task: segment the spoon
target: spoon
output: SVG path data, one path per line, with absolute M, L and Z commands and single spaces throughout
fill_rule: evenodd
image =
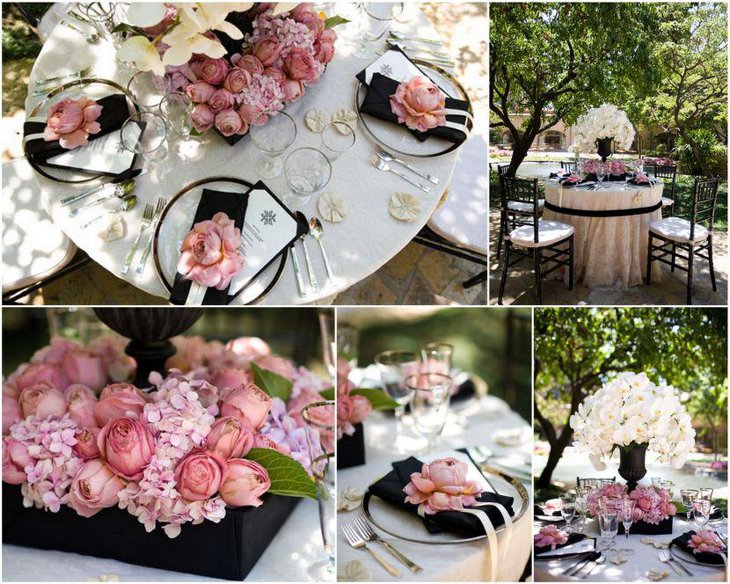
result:
M 115 209 L 108 211 L 97 216 L 81 226 L 82 229 L 86 228 L 96 222 L 102 219 L 106 215 L 111 214 L 115 214 L 128 211 L 134 209 L 138 201 L 137 197 L 134 195 L 130 195 L 122 199 L 121 204 Z
M 319 292 L 319 286 L 309 252 L 306 242 L 305 237 L 309 231 L 309 224 L 301 211 L 297 211 L 296 214 L 298 221 L 300 221 L 303 227 L 303 231 L 300 237 L 305 258 L 305 262 L 309 279 L 310 287 L 313 292 Z
M 85 210 L 101 203 L 107 200 L 115 197 L 123 199 L 132 194 L 136 187 L 136 184 L 134 180 L 128 180 L 130 181 L 125 181 L 119 184 L 112 190 L 82 207 L 79 207 L 70 211 L 69 216 L 73 217 Z
M 60 202 L 60 206 L 67 206 L 98 192 L 105 189 L 111 183 L 105 183 L 81 193 L 64 198 Z M 127 179 L 117 184 L 116 189 L 121 187 L 127 190 L 131 184 L 132 190 L 129 191 L 130 194 L 134 188 L 135 182 L 133 179 Z
M 309 222 L 309 233 L 318 243 L 322 254 L 328 279 L 332 282 L 334 276 L 324 247 L 321 240 L 323 233 L 323 227 L 320 221 L 317 217 L 312 217 Z

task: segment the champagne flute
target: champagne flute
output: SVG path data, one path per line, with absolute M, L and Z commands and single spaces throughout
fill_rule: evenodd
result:
M 159 103 L 159 110 L 161 115 L 166 122 L 173 133 L 180 137 L 183 141 L 188 139 L 192 133 L 191 114 L 193 105 L 187 93 L 180 91 L 176 91 L 167 94 Z
M 699 491 L 696 489 L 681 489 L 680 492 L 683 504 L 687 510 L 687 519 L 688 523 L 691 523 L 693 519 L 693 502 L 697 499 L 699 495 Z
M 633 516 L 635 508 L 635 500 L 625 499 L 620 502 L 619 511 L 620 515 L 619 519 L 623 525 L 625 534 L 625 539 L 628 540 L 631 526 L 633 522 Z M 628 556 L 635 554 L 634 549 L 626 547 L 618 550 L 623 554 Z
M 606 177 L 606 167 L 603 163 L 599 163 L 597 166 L 596 173 L 597 179 L 599 183 L 599 188 L 603 188 L 603 182 Z
M 152 164 L 159 162 L 168 154 L 168 129 L 164 119 L 157 113 L 143 110 L 132 114 L 123 124 L 120 133 L 122 147 L 142 157 L 145 162 Z
M 318 316 L 320 328 L 320 333 L 322 345 L 322 352 L 324 365 L 327 370 L 331 381 L 334 383 L 336 375 L 337 358 L 335 336 L 335 319 L 333 310 L 323 308 L 318 310 Z
M 421 349 L 422 367 L 428 372 L 440 373 L 446 375 L 450 374 L 452 366 L 453 346 L 447 343 L 433 342 L 424 345 Z
M 577 486 L 575 490 L 576 492 L 576 505 L 577 509 L 580 513 L 580 519 L 575 529 L 576 533 L 581 533 L 585 530 L 586 517 L 588 506 L 588 497 L 591 492 L 591 488 L 586 486 Z
M 391 350 L 378 353 L 374 359 L 380 373 L 382 390 L 399 404 L 394 411 L 396 419 L 396 442 L 402 431 L 402 424 L 406 407 L 410 401 L 411 396 L 405 382 L 408 377 L 416 373 L 418 366 L 418 356 L 412 352 Z
M 356 136 L 354 128 L 348 123 L 335 121 L 327 125 L 323 130 L 321 134 L 321 150 L 332 164 L 333 162 L 353 147 L 356 141 Z
M 560 497 L 561 503 L 561 515 L 566 524 L 566 532 L 570 533 L 574 532 L 571 525 L 576 513 L 576 501 L 575 497 L 569 494 L 566 494 Z
M 444 374 L 424 372 L 413 375 L 406 379 L 406 385 L 410 393 L 410 408 L 416 430 L 427 439 L 427 452 L 432 452 L 435 448 L 437 440 L 444 428 L 446 422 L 449 409 L 451 390 L 453 383 L 452 378 Z

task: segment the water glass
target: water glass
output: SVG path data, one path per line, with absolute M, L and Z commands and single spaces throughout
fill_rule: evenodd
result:
M 571 525 L 576 513 L 576 500 L 574 496 L 567 494 L 560 498 L 562 503 L 561 512 L 562 517 L 566 523 L 566 531 L 570 533 L 572 531 Z
M 450 376 L 436 373 L 418 373 L 407 378 L 406 383 L 410 393 L 410 408 L 416 430 L 428 440 L 427 449 L 430 452 L 434 450 L 438 436 L 442 433 L 446 422 L 449 409 L 451 390 L 453 382 Z
M 633 516 L 636 502 L 634 500 L 626 499 L 621 501 L 619 509 L 619 518 L 624 527 L 625 539 L 628 540 L 631 526 L 633 522 Z M 619 551 L 624 555 L 630 556 L 636 552 L 631 548 L 621 548 Z
M 699 495 L 699 491 L 696 489 L 681 489 L 680 494 L 683 504 L 687 510 L 687 518 L 688 522 L 692 522 L 693 510 L 693 502 L 697 499 Z
M 159 110 L 161 115 L 166 122 L 172 133 L 184 139 L 189 138 L 192 130 L 191 115 L 193 105 L 188 95 L 182 91 L 178 91 L 167 94 L 159 104 Z
M 332 163 L 343 154 L 353 147 L 356 141 L 356 137 L 354 129 L 350 124 L 335 121 L 327 125 L 322 132 L 321 137 L 321 149 L 328 159 Z
M 140 156 L 148 163 L 157 163 L 167 155 L 168 149 L 168 130 L 166 122 L 159 114 L 149 111 L 140 111 L 133 114 L 125 121 L 121 129 L 121 144 L 123 148 Z
M 165 92 L 160 82 L 155 80 L 155 75 L 149 71 L 137 71 L 129 80 L 126 87 L 128 92 L 131 94 L 135 101 L 142 109 L 147 110 L 159 111 L 161 103 L 165 97 Z
M 412 352 L 390 350 L 379 353 L 374 357 L 374 361 L 380 373 L 381 385 L 384 392 L 399 404 L 395 409 L 396 422 L 397 426 L 396 431 L 398 435 L 402 430 L 402 422 L 406 407 L 410 401 L 411 397 L 410 392 L 406 385 L 406 379 L 417 372 L 418 366 L 418 356 Z
M 434 342 L 425 344 L 421 349 L 422 369 L 425 372 L 439 373 L 447 375 L 450 373 L 452 366 L 453 346 L 447 343 Z
M 605 180 L 606 176 L 606 168 L 604 164 L 599 164 L 598 166 L 597 164 L 596 174 L 599 184 L 602 188 L 603 181 Z
M 346 360 L 351 367 L 357 367 L 358 359 L 358 347 L 359 333 L 358 329 L 353 326 L 346 323 L 338 322 L 337 327 L 337 348 L 338 356 Z
M 360 43 L 354 55 L 359 58 L 372 58 L 373 55 L 370 49 L 370 44 L 375 42 L 382 38 L 390 28 L 394 20 L 403 12 L 404 6 L 404 2 L 363 2 L 359 4 L 360 9 L 358 18 L 359 22 L 359 33 Z
M 606 509 L 600 511 L 598 516 L 600 533 L 602 540 L 603 553 L 607 558 L 616 555 L 616 551 L 614 548 L 615 540 L 618 530 L 618 515 L 616 511 L 612 509 Z
M 699 529 L 703 529 L 709 521 L 712 507 L 711 500 L 698 498 L 693 502 L 694 520 Z
M 281 175 L 284 165 L 280 157 L 294 141 L 297 135 L 297 129 L 296 124 L 292 118 L 284 112 L 279 112 L 276 116 L 271 116 L 264 125 L 251 125 L 250 130 L 251 139 L 262 154 L 257 158 L 255 165 L 257 174 L 263 178 L 272 179 Z
M 289 154 L 284 164 L 284 172 L 287 183 L 291 191 L 285 198 L 285 203 L 291 207 L 299 207 L 305 205 L 313 194 L 321 190 L 329 183 L 332 172 L 331 164 L 325 155 L 319 150 L 307 147 L 303 147 L 295 150 Z

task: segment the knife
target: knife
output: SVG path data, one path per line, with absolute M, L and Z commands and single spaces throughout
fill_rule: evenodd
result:
M 60 202 L 60 206 L 67 206 L 85 198 L 100 192 L 112 185 L 116 185 L 129 179 L 142 175 L 145 171 L 142 169 L 135 169 L 135 170 L 122 173 L 111 180 L 81 193 L 64 198 Z

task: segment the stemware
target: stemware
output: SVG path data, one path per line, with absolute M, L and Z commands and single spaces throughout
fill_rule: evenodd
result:
M 706 487 L 702 487 L 698 489 L 698 497 L 701 499 L 706 499 L 710 501 L 712 501 L 714 490 L 713 488 Z
M 357 367 L 358 359 L 358 343 L 359 333 L 358 329 L 353 326 L 346 323 L 337 323 L 337 347 L 338 355 L 345 359 L 352 368 Z
M 148 111 L 140 111 L 132 114 L 124 123 L 121 129 L 121 143 L 123 148 L 140 156 L 148 163 L 156 163 L 166 156 L 168 149 L 167 145 L 168 129 L 164 119 L 159 114 Z
M 619 518 L 624 528 L 625 540 L 628 540 L 631 526 L 633 522 L 633 516 L 636 502 L 634 500 L 626 499 L 620 502 L 619 511 Z M 626 547 L 619 549 L 619 552 L 627 556 L 633 555 L 636 552 L 631 548 Z
M 260 177 L 271 179 L 280 176 L 284 167 L 281 156 L 294 141 L 297 135 L 297 129 L 296 124 L 292 118 L 284 112 L 280 112 L 275 116 L 270 117 L 265 125 L 252 125 L 250 130 L 251 139 L 257 147 L 261 153 L 255 164 L 256 171 Z
M 575 528 L 576 533 L 582 533 L 585 529 L 587 510 L 588 512 L 588 497 L 593 490 L 587 486 L 577 486 L 575 490 L 576 494 L 576 499 L 575 497 L 577 511 L 580 513 L 580 519 Z
M 569 494 L 566 494 L 560 497 L 561 503 L 561 515 L 566 524 L 566 532 L 570 533 L 573 532 L 572 523 L 576 513 L 576 501 L 575 497 Z
M 602 188 L 603 184 L 604 179 L 605 181 L 606 175 L 606 168 L 605 164 L 601 163 L 597 165 L 596 172 L 597 179 L 599 183 L 599 187 Z
M 308 147 L 303 147 L 295 150 L 289 154 L 284 164 L 284 172 L 288 186 L 292 190 L 285 197 L 284 202 L 291 207 L 299 207 L 305 205 L 313 194 L 321 190 L 329 183 L 332 172 L 331 163 L 321 151 Z
M 315 482 L 317 494 L 320 526 L 324 550 L 327 558 L 310 566 L 307 572 L 316 580 L 334 581 L 335 570 L 336 511 L 335 507 L 336 489 L 335 484 L 336 466 L 334 449 L 335 443 L 335 424 L 336 402 L 332 401 L 310 403 L 301 410 L 301 415 L 306 425 L 311 469 Z
M 604 498 L 599 501 L 599 512 L 598 516 L 601 539 L 601 545 L 603 553 L 607 558 L 613 557 L 618 553 L 615 549 L 615 538 L 618 532 L 618 514 L 614 502 Z
M 448 375 L 452 369 L 453 346 L 447 343 L 435 342 L 424 344 L 421 350 L 422 367 L 425 371 Z
M 321 136 L 321 149 L 330 162 L 332 163 L 343 154 L 353 147 L 356 141 L 356 135 L 354 129 L 351 125 L 344 122 L 333 121 L 323 129 Z
M 693 516 L 693 505 L 694 501 L 698 498 L 699 492 L 697 489 L 681 489 L 680 494 L 682 502 L 685 507 L 687 511 L 687 521 L 691 523 Z
M 161 103 L 165 96 L 164 92 L 160 85 L 155 82 L 155 78 L 153 73 L 149 71 L 138 71 L 130 77 L 126 87 L 129 93 L 133 96 L 136 103 L 144 110 L 159 110 Z
M 172 132 L 184 140 L 190 137 L 192 129 L 191 121 L 190 117 L 193 105 L 188 95 L 182 91 L 177 91 L 166 94 L 159 104 L 159 110 L 161 115 L 168 125 Z
M 393 21 L 403 12 L 404 6 L 404 2 L 363 2 L 359 4 L 359 43 L 354 55 L 359 58 L 365 59 L 373 56 L 370 46 L 373 43 L 381 39 L 389 29 Z
M 328 372 L 331 381 L 334 383 L 336 375 L 336 369 L 337 357 L 335 337 L 335 317 L 332 309 L 319 309 L 318 314 L 322 344 L 322 350 L 324 365 Z
M 451 390 L 453 383 L 452 379 L 448 375 L 426 372 L 413 375 L 406 379 L 406 385 L 410 393 L 410 408 L 416 430 L 427 439 L 427 451 L 432 452 L 435 448 L 437 439 L 443 431 L 446 422 L 449 409 Z
M 417 372 L 418 364 L 418 356 L 413 352 L 389 350 L 379 353 L 373 358 L 380 374 L 382 390 L 399 404 L 394 411 L 396 419 L 396 441 L 402 430 L 402 423 L 406 407 L 410 401 L 411 397 L 409 390 L 406 386 L 406 379 Z
M 693 502 L 694 518 L 694 523 L 697 525 L 698 529 L 703 529 L 709 521 L 712 507 L 711 500 L 707 499 L 698 498 Z

